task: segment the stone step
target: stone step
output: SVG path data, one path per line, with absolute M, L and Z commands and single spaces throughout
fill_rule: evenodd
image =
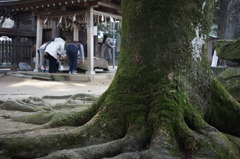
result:
M 32 79 L 42 80 L 47 81 L 53 81 L 53 79 L 48 77 L 37 76 L 33 76 Z
M 101 73 L 97 73 L 92 75 L 88 75 L 83 73 L 76 74 L 76 75 L 65 73 L 45 73 L 41 72 L 25 71 L 19 71 L 15 72 L 11 72 L 10 74 L 14 76 L 21 77 L 29 78 L 33 79 L 49 81 L 71 81 L 86 82 L 90 82 L 99 80 L 101 81 L 105 79 L 113 79 L 115 74 L 115 72 L 114 71 L 110 71 Z

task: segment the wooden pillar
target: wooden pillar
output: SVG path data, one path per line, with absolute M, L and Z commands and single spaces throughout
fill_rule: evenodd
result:
M 87 58 L 87 69 L 86 74 L 95 74 L 94 67 L 94 46 L 93 29 L 93 7 L 92 7 L 87 11 L 88 15 L 87 32 L 87 51 L 88 49 L 87 53 L 88 57 Z
M 43 19 L 42 21 L 41 17 L 38 16 L 37 19 L 37 25 L 36 40 L 36 52 L 35 63 L 35 67 L 34 72 L 38 72 L 39 66 L 39 56 L 37 51 L 38 49 L 42 44 L 42 39 L 43 23 Z
M 73 41 L 79 41 L 79 28 L 77 24 L 73 23 Z
M 54 38 L 59 36 L 57 32 L 58 32 L 57 29 L 57 24 L 55 20 L 51 20 L 52 22 L 52 38 L 50 39 L 54 39 Z

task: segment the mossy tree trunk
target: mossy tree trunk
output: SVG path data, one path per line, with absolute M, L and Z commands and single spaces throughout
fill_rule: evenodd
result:
M 57 133 L 46 133 L 39 135 L 31 135 L 31 132 L 26 132 L 22 135 L 16 134 L 0 136 L 0 141 L 3 154 L 15 157 L 31 158 L 38 157 L 53 159 L 58 158 L 82 158 L 86 159 L 99 158 L 151 158 L 156 159 L 171 158 L 175 159 L 186 158 L 237 159 L 240 155 L 240 126 L 238 125 L 240 117 L 240 106 L 221 86 L 217 81 L 213 79 L 205 55 L 207 55 L 205 46 L 212 14 L 213 1 L 197 0 L 175 0 L 122 0 L 123 16 L 123 22 L 121 56 L 118 69 L 114 79 L 108 90 L 104 93 L 98 101 L 85 111 L 68 115 L 63 117 L 57 116 L 41 127 L 50 129 L 59 126 L 75 126 Z

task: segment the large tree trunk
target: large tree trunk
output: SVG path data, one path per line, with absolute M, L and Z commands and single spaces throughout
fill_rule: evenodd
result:
M 123 16 L 123 23 L 121 57 L 115 78 L 107 91 L 102 95 L 100 99 L 87 110 L 71 114 L 56 115 L 47 121 L 41 128 L 50 128 L 60 126 L 75 126 L 58 133 L 47 133 L 39 135 L 33 135 L 29 131 L 23 134 L 1 135 L 0 141 L 3 154 L 15 157 L 31 158 L 38 157 L 53 159 L 58 158 L 90 159 L 95 158 L 136 158 L 143 158 L 162 159 L 166 158 L 177 159 L 184 158 L 239 159 L 240 139 L 230 135 L 240 136 L 240 128 L 238 124 L 240 119 L 240 107 L 212 76 L 206 58 L 205 46 L 212 15 L 213 1 L 197 0 L 175 0 L 122 0 Z M 33 121 L 34 116 L 14 119 L 16 120 Z M 35 117 L 46 119 L 39 112 Z

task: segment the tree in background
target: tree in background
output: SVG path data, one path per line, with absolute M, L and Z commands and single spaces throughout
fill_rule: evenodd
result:
M 115 77 L 108 90 L 102 95 L 98 101 L 85 111 L 51 115 L 46 111 L 37 113 L 30 116 L 18 118 L 18 121 L 33 122 L 35 118 L 42 122 L 41 131 L 37 130 L 30 132 L 0 135 L 0 139 L 2 154 L 18 158 L 30 158 L 41 157 L 45 159 L 66 158 L 83 159 L 102 158 L 125 158 L 129 159 L 144 158 L 161 159 L 166 158 L 179 159 L 185 158 L 238 159 L 240 155 L 240 117 L 240 106 L 213 77 L 208 63 L 206 59 L 206 42 L 212 20 L 213 6 L 213 0 L 184 0 L 122 0 L 123 18 L 121 57 Z M 62 126 L 60 130 L 55 128 Z
M 240 7 L 240 1 L 238 0 L 217 0 L 220 2 L 220 6 L 219 6 L 221 9 L 219 21 L 220 31 L 220 38 L 223 39 L 236 39 L 240 38 L 240 23 L 239 19 L 240 11 L 239 13 Z
M 239 59 L 240 59 L 238 50 L 240 34 L 240 23 L 239 19 L 240 13 L 240 1 L 238 0 L 219 0 L 215 2 L 218 9 L 216 9 L 215 16 L 215 20 L 219 27 L 219 40 L 215 42 L 214 43 L 214 48 L 216 51 L 218 57 L 224 60 L 224 64 L 228 66 L 227 68 L 223 68 L 221 72 L 221 68 L 216 71 L 218 75 L 218 78 L 221 83 L 226 89 L 236 100 L 240 101 L 239 88 L 240 88 L 239 79 L 239 74 L 240 70 L 239 68 L 240 64 Z
M 110 37 L 108 38 L 113 38 L 114 35 L 113 35 L 115 32 L 115 36 L 119 34 L 121 31 L 121 22 L 119 21 L 115 21 L 113 22 L 109 21 L 107 22 L 102 22 L 99 24 L 98 25 L 98 38 L 99 42 L 102 42 L 103 38 L 103 35 L 106 34 Z M 115 38 L 116 40 L 116 37 Z

